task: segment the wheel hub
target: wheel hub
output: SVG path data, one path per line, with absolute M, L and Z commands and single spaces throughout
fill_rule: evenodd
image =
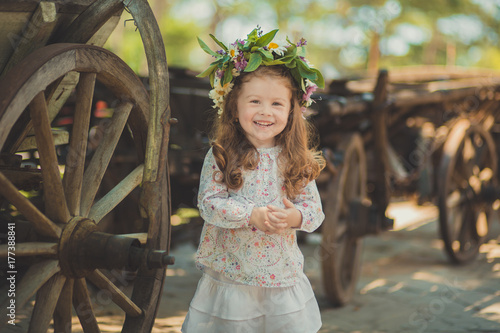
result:
M 97 226 L 93 220 L 81 217 L 74 217 L 63 230 L 59 245 L 59 257 L 61 269 L 64 275 L 73 278 L 79 278 L 87 276 L 96 269 L 115 269 L 131 271 L 137 270 L 142 264 L 146 264 L 149 269 L 165 267 L 174 263 L 174 258 L 168 255 L 166 251 L 152 250 L 141 248 L 141 244 L 138 239 L 121 235 L 114 235 L 98 231 Z
M 138 267 L 137 260 L 131 260 L 141 255 L 140 243 L 138 239 L 117 235 L 109 234 L 97 231 L 97 226 L 94 221 L 81 217 L 76 217 L 71 220 L 63 231 L 59 245 L 59 255 L 61 270 L 67 277 L 78 278 L 85 277 L 97 268 L 118 269 L 136 270 Z

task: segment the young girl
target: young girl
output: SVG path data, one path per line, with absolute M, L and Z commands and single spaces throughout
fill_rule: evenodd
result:
M 324 166 L 324 160 L 318 152 L 309 149 L 310 129 L 302 111 L 311 103 L 310 97 L 315 88 L 324 84 L 320 73 L 308 65 L 304 57 L 304 40 L 297 44 L 272 42 L 277 30 L 264 35 L 258 27 L 250 33 L 246 40 L 238 40 L 228 48 L 211 36 L 223 49 L 217 53 L 212 51 L 200 40 L 201 47 L 217 59 L 202 75 L 210 76 L 214 89 L 209 93 L 220 113 L 216 120 L 212 146 L 206 156 L 201 174 L 198 207 L 205 222 L 196 258 L 197 265 L 203 272 L 182 328 L 184 333 L 201 332 L 295 332 L 300 333 L 317 332 L 321 326 L 320 312 L 311 286 L 303 271 L 303 256 L 297 244 L 296 229 L 312 233 L 324 220 L 319 194 L 314 180 Z

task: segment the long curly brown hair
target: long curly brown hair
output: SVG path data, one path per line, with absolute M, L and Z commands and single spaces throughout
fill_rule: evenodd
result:
M 237 100 L 241 92 L 243 83 L 248 82 L 253 76 L 271 76 L 282 79 L 292 93 L 291 102 L 291 109 L 285 129 L 275 137 L 276 145 L 282 147 L 278 159 L 278 163 L 284 179 L 284 186 L 287 197 L 292 200 L 300 193 L 308 182 L 317 178 L 325 165 L 325 161 L 320 152 L 316 150 L 316 135 L 313 127 L 303 116 L 299 103 L 302 93 L 286 66 L 262 66 L 250 73 L 244 72 L 234 80 L 233 88 L 224 101 L 224 112 L 215 120 L 212 137 L 213 154 L 220 171 L 214 172 L 214 178 L 231 189 L 238 189 L 243 185 L 242 169 L 251 170 L 257 168 L 259 155 L 257 150 L 247 138 L 238 120 Z

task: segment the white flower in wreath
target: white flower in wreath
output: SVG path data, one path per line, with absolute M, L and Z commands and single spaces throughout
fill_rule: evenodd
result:
M 217 114 L 221 115 L 223 111 L 223 104 L 225 96 L 232 90 L 234 84 L 229 82 L 225 83 L 224 86 L 221 86 L 220 81 L 217 77 L 214 81 L 214 87 L 209 93 L 209 97 L 213 100 L 214 104 L 214 106 L 212 107 L 219 109 Z
M 271 51 L 276 54 L 280 56 L 283 56 L 287 49 L 287 47 L 291 45 L 288 41 L 284 40 L 277 40 L 269 43 L 267 47 L 269 51 Z

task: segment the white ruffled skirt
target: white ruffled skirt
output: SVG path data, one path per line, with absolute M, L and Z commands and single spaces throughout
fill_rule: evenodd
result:
M 270 288 L 245 285 L 231 280 L 219 273 L 206 269 L 200 280 L 182 327 L 182 333 L 292 333 L 316 333 L 322 326 L 319 308 L 309 281 L 303 272 L 296 285 L 290 287 Z

